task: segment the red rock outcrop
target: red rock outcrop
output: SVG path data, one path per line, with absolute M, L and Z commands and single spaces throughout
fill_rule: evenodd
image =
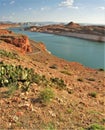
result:
M 0 30 L 0 40 L 10 44 L 16 45 L 15 46 L 20 48 L 22 51 L 23 52 L 32 52 L 31 45 L 30 45 L 28 37 L 24 35 L 18 35 L 14 33 L 11 32 L 13 31 L 4 30 Z

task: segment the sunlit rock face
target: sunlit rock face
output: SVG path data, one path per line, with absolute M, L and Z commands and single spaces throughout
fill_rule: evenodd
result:
M 32 51 L 29 41 L 28 37 L 24 35 L 16 34 L 11 31 L 5 30 L 1 29 L 3 30 L 0 30 L 0 40 L 10 44 L 16 45 L 15 46 L 20 48 L 23 52 L 32 52 Z

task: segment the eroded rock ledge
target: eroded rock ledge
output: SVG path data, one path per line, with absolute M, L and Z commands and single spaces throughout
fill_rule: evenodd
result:
M 5 30 L 6 29 L 1 29 L 0 32 L 0 42 L 5 42 L 9 44 L 15 45 L 15 46 L 20 48 L 22 52 L 32 52 L 32 49 L 30 44 L 29 41 L 28 37 L 24 35 L 16 34 L 11 31 Z

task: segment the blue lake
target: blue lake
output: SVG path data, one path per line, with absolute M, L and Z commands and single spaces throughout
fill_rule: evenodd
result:
M 95 42 L 81 39 L 69 37 L 55 35 L 51 34 L 39 33 L 35 32 L 21 31 L 17 28 L 12 28 L 14 29 L 9 29 L 17 33 L 19 33 L 28 35 L 29 38 L 36 41 L 42 41 L 46 46 L 49 51 L 53 54 L 61 58 L 65 59 L 69 61 L 74 61 L 79 62 L 84 65 L 89 67 L 96 68 L 105 68 L 105 43 Z

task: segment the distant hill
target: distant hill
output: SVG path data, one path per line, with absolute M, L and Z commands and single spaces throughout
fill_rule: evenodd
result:
M 6 24 L 11 24 L 16 22 L 8 21 L 0 21 L 0 24 L 3 24 L 1 23 Z

